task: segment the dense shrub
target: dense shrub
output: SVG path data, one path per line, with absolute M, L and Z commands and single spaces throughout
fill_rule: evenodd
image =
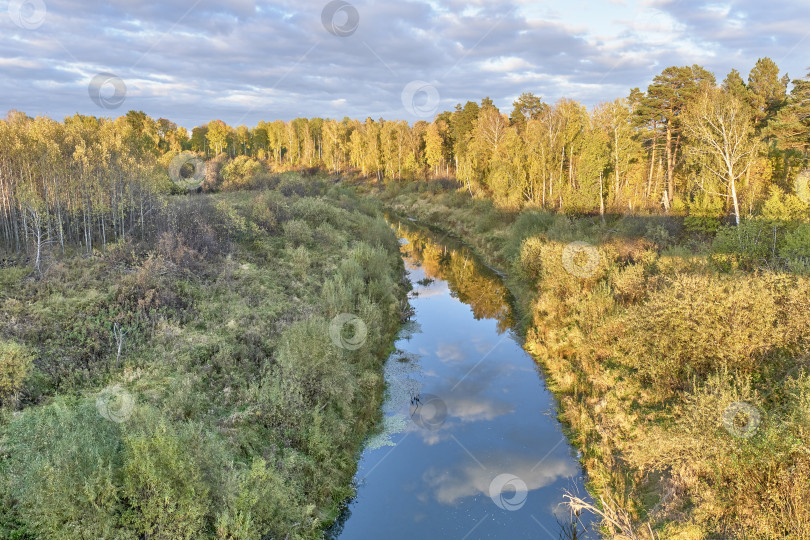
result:
M 27 348 L 20 344 L 0 339 L 0 403 L 5 404 L 13 400 L 14 397 L 21 388 L 32 366 L 33 354 Z
M 646 381 L 663 390 L 684 389 L 693 377 L 703 377 L 720 369 L 726 369 L 740 373 L 752 374 L 761 369 L 766 359 L 794 352 L 796 347 L 806 344 L 800 328 L 810 323 L 810 312 L 797 306 L 808 293 L 808 281 L 774 275 L 759 278 L 739 277 L 734 279 L 695 275 L 683 275 L 675 278 L 669 286 L 652 293 L 646 303 L 631 308 L 626 315 L 625 326 L 629 330 L 622 344 L 628 359 Z
M 320 187 L 314 182 L 302 179 L 300 175 L 296 173 L 286 173 L 281 175 L 281 178 L 277 188 L 285 197 L 290 197 L 297 196 L 301 197 L 314 195 Z
M 305 221 L 298 219 L 292 219 L 292 220 L 285 222 L 283 226 L 285 238 L 295 246 L 311 244 L 313 238 L 313 231 L 311 226 Z
M 520 270 L 530 279 L 534 281 L 540 278 L 542 274 L 542 249 L 545 243 L 544 239 L 540 237 L 527 238 L 523 243 L 520 253 Z
M 766 221 L 783 223 L 788 222 L 807 221 L 810 217 L 810 205 L 804 202 L 796 195 L 786 193 L 776 186 L 772 186 L 769 197 L 764 203 L 760 212 L 760 218 Z
M 127 509 L 124 515 L 126 529 L 151 538 L 194 539 L 202 536 L 207 527 L 206 519 L 210 511 L 212 492 L 219 484 L 215 477 L 205 477 L 212 474 L 216 457 L 206 443 L 205 435 L 192 425 L 168 423 L 149 408 L 142 408 L 127 421 L 123 439 L 122 466 L 120 473 L 122 478 L 121 495 L 127 502 Z
M 100 416 L 92 400 L 84 400 L 79 403 L 59 399 L 54 403 L 28 412 L 16 418 L 6 429 L 6 439 L 2 465 L 10 493 L 16 501 L 20 518 L 43 537 L 59 539 L 116 537 L 136 539 L 137 535 L 122 530 L 122 512 L 124 508 L 120 490 L 122 457 L 119 425 Z
M 648 292 L 648 285 L 646 273 L 646 266 L 642 263 L 634 263 L 622 268 L 616 268 L 611 273 L 610 280 L 614 293 L 619 301 L 625 304 L 631 304 L 636 303 L 645 298 Z
M 220 154 L 205 162 L 205 177 L 201 186 L 203 191 L 208 192 L 214 192 L 220 189 L 223 181 L 222 174 L 222 170 L 228 159 L 227 154 Z
M 803 223 L 792 231 L 787 233 L 779 249 L 779 255 L 784 258 L 793 261 L 810 262 L 810 224 Z
M 266 190 L 257 195 L 253 200 L 250 206 L 250 217 L 259 227 L 268 232 L 275 233 L 279 231 L 284 222 L 290 219 L 290 212 L 287 198 L 277 191 L 271 190 Z
M 663 224 L 654 224 L 650 223 L 647 227 L 644 236 L 644 238 L 656 245 L 659 249 L 663 249 L 672 245 L 673 241 L 672 237 L 668 229 Z
M 323 199 L 310 197 L 307 197 L 296 200 L 292 205 L 291 212 L 294 217 L 306 221 L 313 226 L 317 226 L 326 223 L 336 227 L 345 226 L 354 221 L 348 212 Z
M 221 174 L 223 179 L 222 190 L 229 190 L 248 189 L 256 186 L 257 178 L 265 169 L 261 163 L 251 158 L 242 155 L 235 158 L 227 163 L 222 167 Z
M 745 220 L 737 226 L 722 227 L 718 232 L 712 244 L 711 250 L 715 264 L 723 271 L 730 271 L 736 269 L 748 271 L 767 266 L 769 261 L 776 252 L 777 242 L 777 237 L 781 232 L 779 225 L 757 220 Z
M 750 378 L 735 377 L 724 370 L 709 377 L 705 383 L 697 384 L 685 396 L 684 413 L 678 417 L 677 429 L 666 434 L 656 449 L 661 452 L 653 461 L 672 469 L 680 486 L 698 494 L 705 504 L 706 519 L 718 520 L 718 531 L 728 537 L 742 537 L 755 530 L 761 538 L 806 538 L 810 533 L 810 508 L 806 503 L 810 495 L 810 458 L 803 449 L 810 443 L 810 380 L 805 374 L 785 380 L 785 396 L 778 404 L 762 398 L 762 394 L 753 388 Z M 737 433 L 727 428 L 723 414 L 730 407 L 742 403 L 751 411 L 741 418 Z M 747 414 L 756 414 L 752 422 Z

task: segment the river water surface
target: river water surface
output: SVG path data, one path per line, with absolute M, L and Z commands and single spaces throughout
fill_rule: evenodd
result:
M 396 343 L 397 350 L 386 362 L 388 393 L 384 407 L 384 431 L 367 442 L 356 475 L 357 493 L 329 534 L 332 538 L 385 540 L 595 538 L 591 519 L 573 516 L 563 504 L 566 491 L 586 498 L 583 471 L 555 416 L 555 401 L 545 386 L 544 375 L 513 333 L 514 322 L 508 292 L 500 278 L 460 245 L 407 222 L 395 224 L 407 270 L 414 287 L 410 301 L 415 313 Z

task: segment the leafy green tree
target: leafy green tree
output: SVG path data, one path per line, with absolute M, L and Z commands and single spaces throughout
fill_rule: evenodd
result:
M 477 157 L 474 172 L 474 179 L 482 185 L 489 184 L 490 189 L 497 184 L 497 190 L 503 197 L 509 189 L 503 186 L 505 184 L 514 185 L 514 175 L 510 172 L 505 172 L 503 165 L 509 158 L 505 144 L 510 127 L 508 118 L 493 107 L 482 108 L 474 125 L 469 151 L 474 152 Z M 487 173 L 498 171 L 497 178 L 487 178 Z
M 171 149 L 169 141 L 172 132 L 177 131 L 177 125 L 169 120 L 164 118 L 161 118 L 156 121 L 157 132 L 159 139 L 159 147 L 161 151 L 165 152 Z
M 450 118 L 450 126 L 453 143 L 453 152 L 455 159 L 456 169 L 459 170 L 459 160 L 466 159 L 467 150 L 474 126 L 479 114 L 480 108 L 476 102 L 468 101 L 463 107 L 460 104 L 456 105 L 455 109 Z
M 208 124 L 208 131 L 205 136 L 209 143 L 214 149 L 216 155 L 221 153 L 228 147 L 228 139 L 230 134 L 230 130 L 226 124 L 220 120 L 214 120 Z
M 251 131 L 251 135 L 253 139 L 252 145 L 262 148 L 267 149 L 269 141 L 267 123 L 264 121 L 259 121 L 257 126 Z
M 199 153 L 207 153 L 207 144 L 208 140 L 207 136 L 208 132 L 208 126 L 205 125 L 192 128 L 191 147 L 192 150 Z
M 645 93 L 641 92 L 638 88 L 633 88 L 628 98 L 629 105 L 633 111 L 632 125 L 637 129 L 639 137 L 647 148 L 648 164 L 646 175 L 646 183 L 644 193 L 645 199 L 649 199 L 652 193 L 656 191 L 659 179 L 655 176 L 656 165 L 660 159 L 658 152 L 662 126 L 661 118 L 653 100 L 648 100 Z M 652 185 L 655 180 L 655 187 Z
M 438 118 L 435 121 L 428 125 L 425 134 L 425 156 L 428 167 L 432 169 L 434 175 L 438 176 L 441 166 L 446 162 L 445 146 L 445 142 L 449 128 L 446 121 Z
M 252 148 L 249 148 L 251 140 L 248 126 L 242 125 L 237 128 L 235 134 L 235 140 L 238 150 L 238 152 L 242 155 L 250 156 L 251 154 Z
M 497 108 L 494 104 L 493 100 L 489 97 L 487 96 L 481 100 L 481 109 L 493 109 L 497 110 Z
M 750 92 L 738 70 L 732 69 L 727 76 L 722 85 L 723 90 L 732 95 L 739 100 L 748 103 L 751 101 L 752 97 Z
M 611 141 L 616 134 L 614 127 L 617 131 L 621 129 L 617 124 L 600 125 L 595 121 L 588 121 L 583 128 L 575 178 L 575 183 L 569 196 L 570 202 L 568 207 L 578 210 L 588 211 L 594 208 L 600 208 L 600 214 L 604 214 L 604 201 L 608 192 L 606 185 L 613 158 L 611 150 Z M 621 122 L 618 118 L 620 109 L 609 105 L 607 113 L 613 118 L 610 122 Z
M 608 146 L 611 157 L 611 167 L 614 180 L 612 189 L 614 202 L 616 205 L 622 191 L 628 182 L 629 163 L 635 156 L 634 150 L 636 145 L 632 126 L 633 112 L 630 108 L 628 100 L 618 99 L 612 102 L 601 105 L 594 112 L 594 120 L 597 126 L 607 132 Z

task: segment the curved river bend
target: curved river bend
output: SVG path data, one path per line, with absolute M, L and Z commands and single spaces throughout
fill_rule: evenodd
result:
M 566 491 L 585 496 L 583 472 L 555 414 L 556 403 L 545 385 L 544 376 L 512 331 L 513 322 L 509 294 L 501 280 L 462 246 L 409 223 L 395 223 L 407 270 L 414 289 L 410 296 L 414 315 L 396 343 L 397 349 L 385 364 L 388 393 L 384 406 L 384 431 L 367 442 L 356 474 L 357 494 L 327 536 L 333 538 L 386 540 L 595 538 L 592 521 L 585 517 L 572 517 L 562 498 Z

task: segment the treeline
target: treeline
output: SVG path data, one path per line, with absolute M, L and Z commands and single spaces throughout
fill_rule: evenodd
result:
M 735 69 L 719 84 L 714 74 L 699 66 L 669 67 L 656 77 L 645 92 L 633 88 L 628 96 L 590 109 L 568 98 L 550 105 L 531 93 L 521 94 L 509 116 L 498 109 L 489 98 L 456 106 L 455 110 L 439 113 L 432 122 L 418 122 L 411 126 L 403 121 L 299 118 L 289 122 L 260 122 L 253 130 L 243 126 L 234 129 L 218 121 L 194 129 L 187 146 L 210 157 L 222 153 L 268 161 L 277 167 L 323 167 L 338 174 L 350 170 L 381 180 L 456 178 L 473 194 L 492 198 L 500 207 L 515 208 L 530 206 L 581 212 L 611 209 L 719 213 L 727 209 L 739 217 L 753 213 L 775 187 L 787 194 L 795 194 L 797 176 L 806 165 L 810 136 L 810 80 L 790 80 L 770 58 L 762 58 L 751 70 L 746 83 Z
M 531 93 L 523 93 L 508 116 L 486 98 L 479 103 L 470 101 L 412 126 L 403 121 L 301 118 L 290 121 L 259 122 L 255 128 L 229 126 L 218 119 L 189 132 L 164 118 L 155 120 L 135 110 L 115 120 L 76 116 L 57 122 L 13 112 L 0 125 L 0 245 L 17 252 L 34 245 L 35 257 L 44 244 L 75 245 L 87 250 L 143 228 L 159 191 L 169 192 L 168 164 L 179 152 L 189 150 L 209 159 L 204 188 L 211 190 L 245 188 L 263 171 L 315 167 L 342 174 L 352 172 L 381 181 L 447 178 L 458 180 L 472 195 L 490 198 L 501 208 L 517 209 L 528 206 L 569 212 L 622 211 L 673 211 L 701 216 L 735 215 L 737 221 L 754 213 L 774 193 L 809 198 L 797 180 L 807 161 L 810 144 L 810 79 L 790 80 L 770 58 L 759 59 L 746 80 L 734 69 L 720 85 L 713 74 L 700 66 L 670 67 L 655 77 L 645 93 L 635 88 L 627 96 L 589 109 L 567 98 L 550 105 Z
M 60 122 L 44 117 L 31 118 L 13 110 L 4 121 L 0 121 L 0 246 L 13 253 L 30 252 L 37 268 L 45 246 L 58 245 L 64 252 L 70 245 L 91 253 L 94 246 L 125 238 L 137 230 L 142 234 L 149 216 L 159 203 L 158 156 L 162 141 L 152 131 L 155 122 L 143 113 L 133 112 L 115 120 L 76 115 Z

